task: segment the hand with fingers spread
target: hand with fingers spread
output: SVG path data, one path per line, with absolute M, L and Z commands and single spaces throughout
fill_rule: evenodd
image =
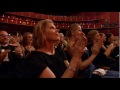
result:
M 113 42 L 113 45 L 116 46 L 114 47 L 119 46 L 119 40 L 117 40 Z
M 86 46 L 86 38 L 82 36 L 84 36 L 83 33 L 78 33 L 76 36 L 71 38 L 69 44 L 68 45 L 70 54 L 73 56 L 77 56 L 81 57 L 83 55 L 85 46 Z
M 97 55 L 99 52 L 102 46 L 103 42 L 104 41 L 100 38 L 98 38 L 93 41 L 93 45 L 91 49 L 92 53 L 92 54 Z
M 115 47 L 119 46 L 119 40 L 117 40 L 115 41 L 109 45 L 107 49 L 113 50 Z
M 72 52 L 74 49 L 74 47 L 73 47 L 76 41 L 76 38 L 75 37 L 71 37 L 68 43 L 66 50 L 69 55 L 72 56 Z
M 83 37 L 79 38 L 76 42 L 74 46 L 73 56 L 77 56 L 81 57 L 83 55 L 85 46 L 86 46 L 86 43 Z
M 15 53 L 18 57 L 22 57 L 23 56 L 23 52 L 21 47 L 16 47 L 14 53 L 15 51 Z

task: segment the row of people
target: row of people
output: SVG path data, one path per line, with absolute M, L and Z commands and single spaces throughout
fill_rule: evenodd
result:
M 5 30 L 1 30 L 0 33 L 0 76 L 3 77 L 7 76 L 8 74 L 9 73 L 14 71 L 12 70 L 15 70 L 17 64 L 21 62 L 31 51 L 35 50 L 35 49 L 32 44 L 32 33 L 28 32 L 25 32 L 23 36 L 19 35 L 21 36 L 19 36 L 12 34 L 11 35 L 6 32 Z
M 6 77 L 16 77 L 23 78 L 21 77 L 30 78 L 72 78 L 76 77 L 79 78 L 83 77 L 87 78 L 91 78 L 97 73 L 94 73 L 97 68 L 99 69 L 100 68 L 105 71 L 105 76 L 100 74 L 101 78 L 118 78 L 119 76 L 119 71 L 115 70 L 113 69 L 115 68 L 111 68 L 113 64 L 110 62 L 114 62 L 116 67 L 116 63 L 116 62 L 107 59 L 110 57 L 112 51 L 119 45 L 117 39 L 114 43 L 113 41 L 102 53 L 101 51 L 103 44 L 103 38 L 102 38 L 97 30 L 91 30 L 88 34 L 86 38 L 86 36 L 82 31 L 81 26 L 78 24 L 72 24 L 67 31 L 66 36 L 67 40 L 65 41 L 62 33 L 59 33 L 59 29 L 56 28 L 53 21 L 49 19 L 45 19 L 38 22 L 33 31 L 33 40 L 30 40 L 33 45 L 32 48 L 32 52 L 25 54 L 24 59 L 23 57 L 21 61 L 17 58 L 15 58 L 16 62 L 18 60 L 20 61 L 18 62 L 13 65 L 11 63 L 11 65 L 15 67 L 11 69 L 11 73 L 7 74 Z M 2 64 L 0 66 L 0 72 L 4 71 L 3 65 L 3 61 L 2 56 L 7 55 L 5 54 L 12 51 L 8 50 L 4 51 L 6 52 L 1 52 L 1 55 L 0 60 Z M 7 39 L 9 38 L 5 37 L 4 38 L 0 40 L 0 44 L 2 45 L 2 43 L 7 44 L 9 40 Z M 8 33 L 4 31 L 0 31 L 0 35 L 8 36 Z M 23 50 L 29 45 L 25 43 L 24 38 L 23 40 L 23 44 L 21 45 L 24 49 Z M 107 69 L 103 66 L 106 66 L 110 68 L 107 68 Z M 101 70 L 97 70 L 97 72 L 99 71 Z M 64 46 L 63 44 L 64 41 Z M 15 53 L 15 48 L 14 51 Z

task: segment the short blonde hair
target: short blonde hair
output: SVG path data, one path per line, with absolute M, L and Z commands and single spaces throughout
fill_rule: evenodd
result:
M 38 22 L 34 28 L 33 33 L 33 47 L 34 45 L 35 49 L 38 49 L 44 46 L 45 42 L 45 37 L 44 39 L 45 35 L 45 31 L 48 24 L 49 23 L 55 23 L 53 21 L 49 19 L 44 19 L 46 20 L 42 20 Z

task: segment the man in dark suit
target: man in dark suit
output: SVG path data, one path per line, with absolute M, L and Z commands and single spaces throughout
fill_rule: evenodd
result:
M 8 77 L 10 73 L 11 73 L 15 70 L 16 66 L 21 60 L 21 58 L 17 56 L 16 52 L 17 54 L 16 49 L 18 47 L 9 45 L 10 36 L 6 31 L 2 30 L 0 32 L 0 78 L 3 77 Z

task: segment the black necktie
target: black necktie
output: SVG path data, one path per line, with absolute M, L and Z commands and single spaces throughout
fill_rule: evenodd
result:
M 8 49 L 8 46 L 1 46 L 0 49 L 6 49 L 4 50 Z

